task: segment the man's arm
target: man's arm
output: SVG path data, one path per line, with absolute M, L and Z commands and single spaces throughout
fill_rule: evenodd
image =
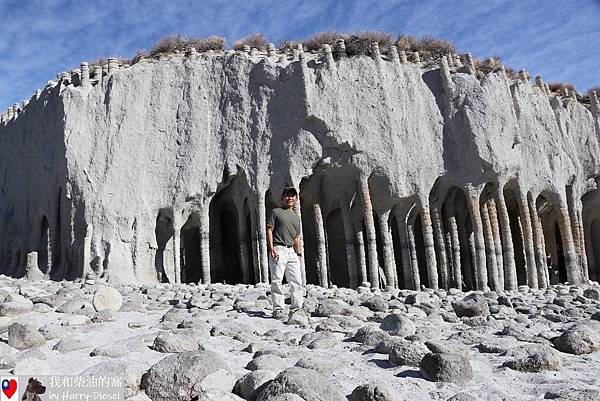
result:
M 301 257 L 302 256 L 301 239 L 300 235 L 299 235 L 294 238 L 294 249 L 297 255 Z
M 267 226 L 266 235 L 267 233 L 267 242 L 268 250 L 273 258 L 277 258 L 277 256 L 278 256 L 273 244 L 273 227 Z

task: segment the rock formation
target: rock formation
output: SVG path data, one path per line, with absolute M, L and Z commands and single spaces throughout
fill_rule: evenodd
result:
M 593 92 L 589 111 L 573 94 L 553 95 L 540 77 L 533 86 L 525 70 L 513 81 L 502 68 L 480 77 L 471 56 L 446 55 L 434 62 L 393 48 L 386 56 L 375 43 L 367 56 L 345 57 L 343 41 L 314 54 L 297 49 L 283 53 L 270 46 L 268 51 L 183 52 L 140 61 L 126 68 L 113 58 L 103 67 L 81 63 L 81 68 L 58 76 L 28 102 L 10 107 L 0 123 L 1 224 L 0 263 L 3 273 L 24 276 L 29 252 L 37 252 L 39 270 L 52 279 L 86 277 L 89 273 L 126 282 L 201 282 L 252 283 L 268 281 L 265 223 L 269 210 L 278 204 L 281 188 L 289 184 L 299 187 L 307 283 L 345 287 L 440 288 L 512 290 L 523 284 L 536 289 L 560 282 L 583 284 L 600 277 L 600 192 L 597 187 L 600 170 L 600 106 Z

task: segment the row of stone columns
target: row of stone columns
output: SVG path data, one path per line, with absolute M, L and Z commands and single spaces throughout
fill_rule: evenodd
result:
M 379 289 L 381 279 L 387 287 L 396 288 L 400 285 L 394 248 L 399 245 L 404 287 L 420 289 L 422 285 L 435 289 L 455 287 L 463 290 L 463 280 L 470 284 L 470 277 L 474 277 L 473 289 L 516 290 L 518 283 L 510 218 L 501 185 L 497 185 L 486 199 L 480 200 L 480 194 L 470 190 L 467 196 L 467 206 L 473 233 L 467 233 L 463 223 L 459 224 L 452 205 L 445 206 L 446 213 L 443 217 L 440 206 L 421 199 L 419 213 L 421 220 L 425 259 L 423 266 L 419 266 L 414 223 L 407 221 L 409 215 L 389 210 L 377 214 L 382 254 L 378 259 L 376 224 L 367 179 L 358 180 L 358 192 L 364 225 L 355 229 L 347 206 L 341 207 L 344 230 L 349 282 L 350 286 L 366 285 Z M 546 260 L 544 232 L 538 211 L 532 198 L 520 191 L 517 197 L 518 213 L 517 220 L 520 225 L 525 257 L 527 283 L 530 288 L 547 287 L 550 283 Z M 251 217 L 251 244 L 247 243 L 248 235 L 245 218 L 239 226 L 240 262 L 244 282 L 250 282 L 251 266 L 255 265 L 254 278 L 256 282 L 269 282 L 269 273 L 266 237 L 266 209 L 264 196 L 257 196 L 256 208 Z M 575 283 L 581 282 L 587 276 L 584 232 L 581 211 L 575 201 L 571 207 L 561 200 L 557 208 L 559 228 L 563 243 L 568 281 Z M 318 202 L 310 208 L 316 233 L 316 266 L 319 286 L 327 287 L 331 284 L 327 253 L 326 235 L 322 209 Z M 201 252 L 202 282 L 210 284 L 209 202 L 203 207 L 199 230 Z M 392 214 L 396 219 L 400 241 L 395 245 L 390 224 Z M 180 280 L 179 247 L 175 247 L 175 281 Z M 180 222 L 175 221 L 174 243 L 180 242 Z M 420 269 L 426 269 L 427 283 L 421 283 Z M 384 276 L 380 277 L 380 258 Z M 302 271 L 304 283 L 306 275 L 304 265 Z M 296 212 L 301 214 L 299 205 Z

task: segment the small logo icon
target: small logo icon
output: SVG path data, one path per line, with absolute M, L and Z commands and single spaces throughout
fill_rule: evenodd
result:
M 1 381 L 2 393 L 0 398 L 4 401 L 9 400 L 15 400 L 18 398 L 14 395 L 17 393 L 18 385 L 17 378 L 3 377 L 0 379 Z

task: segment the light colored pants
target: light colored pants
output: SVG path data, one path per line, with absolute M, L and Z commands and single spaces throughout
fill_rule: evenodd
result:
M 279 245 L 275 245 L 275 250 L 278 255 L 277 261 L 269 254 L 271 286 L 272 299 L 273 309 L 282 309 L 284 305 L 285 296 L 282 282 L 284 275 L 290 286 L 291 308 L 301 308 L 303 303 L 303 290 L 299 256 L 296 254 L 294 249 Z

